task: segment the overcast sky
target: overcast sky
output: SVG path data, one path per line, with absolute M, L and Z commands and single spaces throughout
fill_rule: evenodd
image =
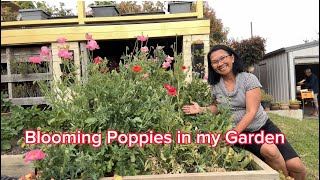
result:
M 211 7 L 215 10 L 217 18 L 221 19 L 225 27 L 229 28 L 229 33 L 228 38 L 243 39 L 249 38 L 251 35 L 251 31 L 250 22 L 252 22 L 253 35 L 258 35 L 266 39 L 266 50 L 269 52 L 285 47 L 293 46 L 304 43 L 304 40 L 318 40 L 319 36 L 319 0 L 210 0 L 209 3 Z M 76 12 L 76 0 L 69 0 L 64 1 L 68 7 L 74 9 Z M 52 5 L 58 5 L 60 1 L 52 0 L 47 2 Z M 91 0 L 86 0 L 86 5 L 93 1 Z

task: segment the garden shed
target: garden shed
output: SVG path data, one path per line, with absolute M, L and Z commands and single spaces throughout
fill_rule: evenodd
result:
M 39 79 L 56 80 L 63 76 L 60 69 L 61 59 L 57 56 L 59 48 L 58 38 L 66 38 L 69 50 L 73 52 L 74 63 L 80 67 L 78 73 L 80 77 L 85 71 L 86 63 L 88 56 L 85 46 L 87 42 L 85 35 L 87 33 L 91 34 L 100 45 L 100 49 L 94 52 L 93 56 L 105 57 L 109 59 L 119 59 L 121 55 L 120 52 L 124 53 L 126 49 L 126 45 L 134 44 L 136 37 L 141 35 L 149 37 L 148 46 L 164 46 L 169 49 L 172 44 L 176 43 L 178 53 L 182 52 L 185 64 L 188 68 L 192 66 L 192 56 L 191 47 L 193 41 L 200 41 L 204 52 L 209 52 L 209 46 L 210 20 L 203 18 L 203 1 L 196 1 L 196 11 L 183 12 L 152 14 L 121 15 L 115 14 L 103 17 L 99 16 L 86 15 L 85 8 L 88 4 L 83 1 L 78 1 L 77 8 L 77 15 L 73 17 L 49 17 L 41 16 L 40 20 L 32 16 L 33 19 L 26 19 L 19 21 L 2 21 L 1 26 L 1 91 L 9 95 L 9 99 L 15 104 L 26 105 L 41 104 L 46 103 L 34 86 L 32 82 Z M 23 63 L 30 57 L 39 55 L 41 46 L 48 46 L 52 54 L 51 64 L 48 70 L 44 68 L 42 73 L 27 72 L 26 77 L 12 69 L 14 59 L 15 61 Z M 206 73 L 207 61 L 203 55 L 203 72 Z M 35 90 L 27 93 L 23 93 L 28 86 Z M 192 71 L 188 71 L 188 79 L 191 79 Z M 22 93 L 24 95 L 20 95 L 17 91 Z
M 255 65 L 255 70 L 253 73 L 257 76 L 261 83 L 263 87 L 263 89 L 274 97 L 274 101 L 287 101 L 296 99 L 298 94 L 297 93 L 297 82 L 301 81 L 304 77 L 304 70 L 307 68 L 311 68 L 312 72 L 319 77 L 319 41 L 315 41 L 279 49 L 266 54 L 263 60 L 259 62 L 259 64 Z

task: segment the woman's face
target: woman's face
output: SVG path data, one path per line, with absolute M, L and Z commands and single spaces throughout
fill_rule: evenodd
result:
M 210 57 L 211 65 L 215 71 L 219 74 L 223 75 L 227 75 L 230 73 L 232 73 L 232 71 L 234 60 L 234 56 L 232 55 L 230 55 L 225 51 L 221 49 L 220 50 L 214 51 L 211 55 Z

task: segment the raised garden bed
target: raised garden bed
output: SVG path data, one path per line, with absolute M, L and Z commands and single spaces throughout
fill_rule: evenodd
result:
M 126 176 L 122 178 L 129 180 L 161 180 L 165 179 L 168 180 L 199 180 L 197 179 L 205 180 L 209 180 L 216 179 L 214 180 L 237 179 L 241 179 L 252 180 L 257 179 L 264 180 L 262 179 L 274 180 L 278 180 L 279 176 L 278 172 L 274 170 L 256 156 L 252 155 L 253 159 L 251 164 L 255 170 L 247 171 L 242 171 L 220 172 L 198 173 L 174 174 L 149 175 L 131 176 Z M 32 167 L 32 163 L 25 163 L 22 158 L 22 155 L 1 155 L 1 175 L 14 176 L 21 176 L 34 171 Z M 106 177 L 104 178 L 99 178 L 102 180 L 112 180 L 114 177 Z

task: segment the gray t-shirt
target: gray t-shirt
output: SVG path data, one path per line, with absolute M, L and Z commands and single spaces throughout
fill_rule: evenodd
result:
M 259 81 L 254 74 L 243 72 L 236 75 L 236 83 L 233 92 L 229 92 L 226 88 L 221 77 L 220 81 L 216 85 L 212 86 L 212 94 L 213 98 L 217 100 L 219 106 L 230 106 L 232 114 L 235 116 L 233 120 L 235 124 L 239 123 L 239 122 L 246 113 L 246 92 L 253 89 L 258 87 L 262 87 Z M 262 106 L 260 105 L 254 119 L 250 125 L 244 130 L 249 132 L 257 131 L 267 122 L 268 117 Z

